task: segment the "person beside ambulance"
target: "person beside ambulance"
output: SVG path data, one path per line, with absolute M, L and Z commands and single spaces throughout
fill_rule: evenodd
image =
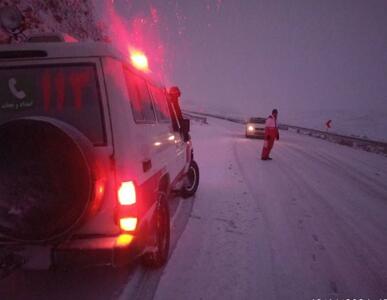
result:
M 270 156 L 271 151 L 274 145 L 274 141 L 279 139 L 279 133 L 277 120 L 278 116 L 278 111 L 277 109 L 273 109 L 272 113 L 266 120 L 265 125 L 264 142 L 261 157 L 262 160 L 273 160 Z

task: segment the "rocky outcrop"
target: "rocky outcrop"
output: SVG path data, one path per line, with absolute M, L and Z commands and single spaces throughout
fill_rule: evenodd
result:
M 17 7 L 22 13 L 25 19 L 24 34 L 27 35 L 45 32 L 59 32 L 68 34 L 79 40 L 96 40 L 94 41 L 108 40 L 103 34 L 102 25 L 95 22 L 93 4 L 91 0 L 63 0 L 59 1 L 55 0 L 0 0 L 0 8 L 11 5 Z M 9 35 L 0 27 L 0 43 L 8 42 Z

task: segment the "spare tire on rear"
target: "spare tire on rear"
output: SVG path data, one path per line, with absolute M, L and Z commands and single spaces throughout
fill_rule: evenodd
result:
M 79 224 L 86 212 L 93 195 L 93 181 L 92 170 L 84 151 L 77 140 L 72 129 L 68 129 L 65 124 L 58 123 L 40 119 L 21 119 L 9 122 L 0 126 L 0 234 L 11 239 L 26 241 L 45 241 L 55 239 L 66 234 Z

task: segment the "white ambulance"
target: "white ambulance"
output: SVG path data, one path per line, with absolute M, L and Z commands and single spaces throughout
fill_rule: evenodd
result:
M 151 267 L 160 267 L 167 261 L 169 249 L 170 225 L 168 200 L 172 192 L 178 192 L 185 198 L 195 194 L 199 181 L 199 169 L 193 158 L 193 150 L 189 134 L 189 121 L 183 118 L 178 104 L 176 90 L 169 94 L 163 86 L 148 79 L 146 75 L 133 67 L 123 55 L 107 44 L 95 42 L 66 43 L 53 36 L 46 42 L 47 36 L 23 43 L 0 45 L 0 253 L 11 254 L 26 261 L 34 259 L 38 248 L 44 250 L 52 266 L 77 262 L 124 264 L 137 257 L 142 257 L 145 264 Z

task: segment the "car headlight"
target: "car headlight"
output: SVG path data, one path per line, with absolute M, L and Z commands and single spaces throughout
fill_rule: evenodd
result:
M 250 124 L 247 128 L 248 131 L 254 131 L 254 127 L 251 125 Z

